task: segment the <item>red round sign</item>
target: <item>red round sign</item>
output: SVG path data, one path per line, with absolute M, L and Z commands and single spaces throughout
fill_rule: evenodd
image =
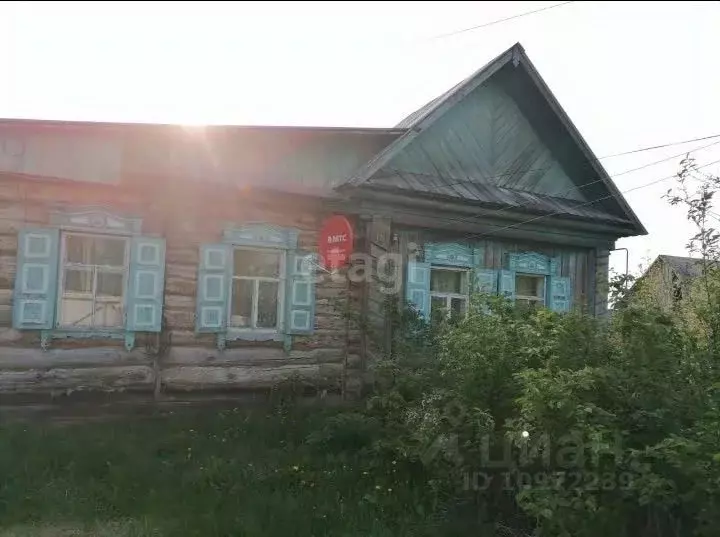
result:
M 350 256 L 352 252 L 354 240 L 352 227 L 349 221 L 343 216 L 339 215 L 335 215 L 327 219 L 322 226 L 319 236 L 318 250 L 320 257 L 320 262 L 324 268 L 331 270 L 345 266 L 349 261 Z

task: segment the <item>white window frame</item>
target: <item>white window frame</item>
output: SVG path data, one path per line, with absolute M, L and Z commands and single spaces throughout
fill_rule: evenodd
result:
M 452 305 L 452 298 L 464 300 L 465 306 L 464 315 L 467 315 L 469 310 L 469 304 L 470 274 L 470 270 L 464 267 L 458 267 L 438 265 L 431 265 L 429 279 L 430 277 L 430 316 L 432 319 L 432 304 L 433 298 L 442 298 L 446 300 L 445 308 L 446 310 L 446 318 L 450 318 L 452 314 L 451 303 Z M 432 290 L 432 271 L 437 271 L 460 272 L 465 274 L 466 281 L 465 283 L 469 293 L 451 293 L 435 291 Z
M 123 330 L 126 324 L 127 312 L 127 286 L 130 268 L 130 257 L 131 243 L 130 236 L 106 233 L 93 233 L 68 230 L 60 230 L 60 254 L 59 261 L 60 265 L 58 273 L 58 290 L 56 303 L 57 319 L 55 324 L 57 328 L 65 330 Z M 97 278 L 98 268 L 106 272 L 122 273 L 122 296 L 120 302 L 122 306 L 122 323 L 116 326 L 96 325 L 83 325 L 63 324 L 62 311 L 62 303 L 64 298 L 72 298 L 67 296 L 64 287 L 65 273 L 67 269 L 86 269 L 91 267 L 93 271 L 92 298 L 92 316 L 94 322 L 95 314 L 95 306 L 98 299 L 96 295 L 97 289 Z M 123 266 L 121 271 L 114 266 L 104 265 L 90 265 L 66 262 L 67 246 L 67 239 L 69 235 L 101 238 L 122 239 L 125 243 Z
M 233 246 L 231 251 L 232 255 L 230 262 L 232 267 L 230 280 L 227 315 L 228 323 L 227 329 L 229 333 L 277 334 L 284 332 L 284 306 L 286 286 L 286 275 L 287 253 L 284 249 L 243 246 Z M 257 276 L 235 276 L 234 255 L 237 250 L 246 251 L 255 251 L 279 254 L 279 278 Z M 233 285 L 234 280 L 254 280 L 251 319 L 251 326 L 245 327 L 232 325 Z M 256 327 L 257 323 L 259 292 L 259 281 L 278 282 L 277 317 L 277 323 L 275 328 Z
M 515 302 L 522 300 L 529 302 L 533 302 L 543 307 L 546 305 L 547 286 L 547 275 L 524 273 L 516 272 L 514 277 L 515 279 Z M 526 277 L 536 279 L 542 279 L 542 287 L 541 296 L 529 295 L 519 295 L 517 291 L 518 289 L 517 281 L 519 277 Z

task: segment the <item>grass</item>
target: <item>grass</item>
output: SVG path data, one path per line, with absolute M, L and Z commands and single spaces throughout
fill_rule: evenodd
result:
M 69 425 L 14 424 L 0 427 L 0 537 L 138 536 L 366 537 L 439 535 L 439 530 L 422 499 L 424 489 L 405 475 L 394 462 L 381 466 L 363 456 L 361 450 L 331 449 L 306 441 L 336 409 L 279 411 L 254 408 L 250 410 L 186 410 L 152 418 Z

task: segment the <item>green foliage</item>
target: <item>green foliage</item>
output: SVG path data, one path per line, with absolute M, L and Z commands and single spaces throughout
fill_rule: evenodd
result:
M 358 423 L 375 423 L 368 442 L 357 442 L 381 466 L 389 460 L 401 460 L 427 483 L 423 496 L 436 513 L 445 513 L 469 532 L 492 528 L 520 535 L 591 537 L 600 536 L 704 536 L 716 531 L 720 498 L 720 435 L 717 392 L 720 381 L 713 350 L 674 316 L 652 305 L 627 303 L 607 320 L 598 320 L 579 313 L 559 315 L 547 310 L 521 311 L 501 299 L 474 298 L 467 318 L 438 327 L 418 327 L 412 314 L 393 350 L 376 368 L 376 385 L 363 416 L 355 415 L 355 430 L 362 430 Z

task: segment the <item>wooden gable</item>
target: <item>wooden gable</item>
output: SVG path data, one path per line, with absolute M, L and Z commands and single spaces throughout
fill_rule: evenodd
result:
M 583 193 L 569 176 L 514 100 L 505 92 L 499 83 L 489 80 L 464 98 L 416 137 L 377 172 L 376 177 L 392 177 L 395 172 L 434 176 L 451 183 L 476 182 L 568 199 L 586 201 Z
M 512 209 L 552 216 L 579 218 L 594 224 L 600 222 L 617 227 L 620 236 L 644 235 L 646 230 L 538 73 L 520 45 L 516 44 L 456 86 L 411 114 L 397 126 L 408 130 L 359 170 L 343 187 L 359 187 L 365 191 L 401 191 L 405 199 L 433 198 Z

